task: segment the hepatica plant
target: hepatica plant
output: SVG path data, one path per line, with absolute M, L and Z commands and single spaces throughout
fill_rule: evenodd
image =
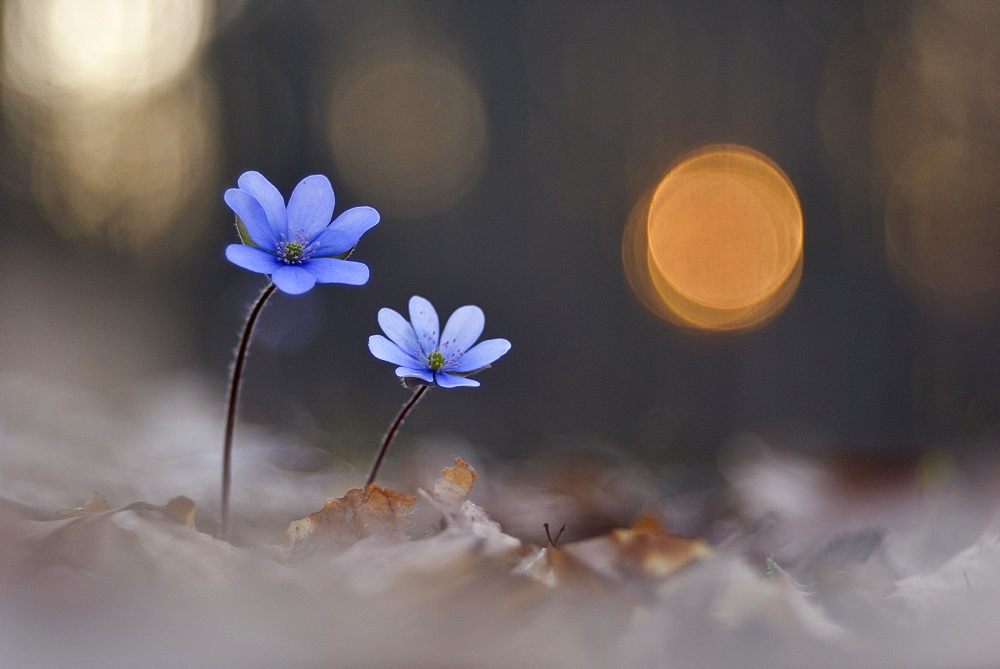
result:
M 294 190 L 287 205 L 278 190 L 259 173 L 251 171 L 243 174 L 238 180 L 239 188 L 227 190 L 223 199 L 237 215 L 237 227 L 242 244 L 231 244 L 226 249 L 226 258 L 244 269 L 269 275 L 274 286 L 286 293 L 296 295 L 307 292 L 317 283 L 337 283 L 363 286 L 369 279 L 369 270 L 365 264 L 346 260 L 362 235 L 379 222 L 379 214 L 374 208 L 364 206 L 348 209 L 331 222 L 335 201 L 332 185 L 324 175 L 312 175 L 302 180 Z
M 242 268 L 269 276 L 269 282 L 252 307 L 242 333 L 231 376 L 224 444 L 222 487 L 222 537 L 228 539 L 232 443 L 237 401 L 244 363 L 255 323 L 265 303 L 276 289 L 291 295 L 303 294 L 319 283 L 362 285 L 368 281 L 369 271 L 365 264 L 347 260 L 363 234 L 379 222 L 379 214 L 375 209 L 365 206 L 348 209 L 331 222 L 335 204 L 334 192 L 328 179 L 321 175 L 308 176 L 297 185 L 287 203 L 275 186 L 258 172 L 250 171 L 239 177 L 238 187 L 225 191 L 224 200 L 236 215 L 237 230 L 242 243 L 228 245 L 225 251 L 226 258 Z
M 510 349 L 511 343 L 505 339 L 491 339 L 475 344 L 484 329 L 485 319 L 481 308 L 472 305 L 460 307 L 450 317 L 441 332 L 437 312 L 429 301 L 419 296 L 413 296 L 409 302 L 410 322 L 393 309 L 383 308 L 378 312 L 378 322 L 386 336 L 374 335 L 369 338 L 369 349 L 376 358 L 398 365 L 395 371 L 397 376 L 416 386 L 414 393 L 404 405 L 391 424 L 367 477 L 366 486 L 374 481 L 392 439 L 408 413 L 430 387 L 436 385 L 444 388 L 477 387 L 480 382 L 467 377 L 488 367 Z

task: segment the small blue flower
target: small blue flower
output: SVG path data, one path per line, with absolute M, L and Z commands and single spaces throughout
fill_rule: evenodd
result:
M 480 386 L 479 382 L 460 375 L 477 371 L 489 365 L 507 352 L 512 345 L 506 339 L 490 339 L 473 346 L 483 331 L 485 321 L 483 311 L 477 306 L 464 306 L 456 310 L 448 320 L 439 337 L 439 317 L 429 301 L 414 295 L 409 302 L 410 322 L 394 310 L 385 307 L 378 312 L 378 322 L 386 336 L 374 335 L 369 338 L 369 349 L 377 359 L 400 365 L 395 371 L 399 378 L 417 378 L 428 384 L 434 384 L 447 388 L 463 386 L 473 387 Z
M 296 186 L 287 204 L 278 190 L 258 172 L 248 171 L 237 180 L 239 187 L 225 191 L 224 200 L 235 213 L 242 244 L 231 244 L 224 251 L 228 260 L 244 269 L 269 275 L 276 286 L 285 293 L 296 295 L 307 292 L 317 283 L 337 283 L 363 286 L 369 279 L 369 270 L 365 264 L 344 259 L 356 245 L 363 234 L 379 222 L 379 214 L 375 209 L 365 206 L 348 209 L 331 222 L 335 203 L 334 192 L 328 179 L 321 175 L 308 176 Z

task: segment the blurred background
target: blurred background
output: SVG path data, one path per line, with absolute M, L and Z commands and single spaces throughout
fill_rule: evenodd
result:
M 397 476 L 409 442 L 425 439 L 499 463 L 538 454 L 623 461 L 683 489 L 712 483 L 719 455 L 747 436 L 797 451 L 895 458 L 927 453 L 981 457 L 995 449 L 1000 418 L 1000 40 L 1000 3 L 667 2 L 663 3 L 243 2 L 236 0 L 6 0 L 2 6 L 0 286 L 0 415 L 9 433 L 27 404 L 51 420 L 55 437 L 70 440 L 90 411 L 119 413 L 165 389 L 182 387 L 218 420 L 218 438 L 197 446 L 214 454 L 220 448 L 226 378 L 243 316 L 266 279 L 226 263 L 221 251 L 237 237 L 222 195 L 245 170 L 259 170 L 286 195 L 309 173 L 331 177 L 339 211 L 361 204 L 379 209 L 383 222 L 364 237 L 354 256 L 372 269 L 367 287 L 321 286 L 302 297 L 276 296 L 266 308 L 247 368 L 240 420 L 312 448 L 281 464 L 290 468 L 365 467 L 387 424 L 409 393 L 365 347 L 381 306 L 403 311 L 413 293 L 429 298 L 444 318 L 462 304 L 478 304 L 488 316 L 484 337 L 506 337 L 514 346 L 471 390 L 435 390 L 408 420 L 387 473 Z M 45 398 L 57 394 L 66 401 L 45 415 Z

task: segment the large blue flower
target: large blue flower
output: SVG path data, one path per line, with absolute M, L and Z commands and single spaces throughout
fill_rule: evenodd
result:
M 369 338 L 369 349 L 376 358 L 400 366 L 395 370 L 398 377 L 417 378 L 428 384 L 435 384 L 446 388 L 464 386 L 477 387 L 479 382 L 461 375 L 479 370 L 489 365 L 507 352 L 512 345 L 506 339 L 490 339 L 473 346 L 483 331 L 485 321 L 483 311 L 477 306 L 463 306 L 452 314 L 439 336 L 439 317 L 429 301 L 414 295 L 409 302 L 410 323 L 397 312 L 388 308 L 381 309 L 378 314 L 379 325 L 387 336 L 374 335 Z
M 329 179 L 321 175 L 308 176 L 296 186 L 287 204 L 277 189 L 258 172 L 248 171 L 238 179 L 239 188 L 227 190 L 223 198 L 236 215 L 242 244 L 230 244 L 225 251 L 227 259 L 244 269 L 269 275 L 279 289 L 288 294 L 303 294 L 317 283 L 339 283 L 362 286 L 369 280 L 369 270 L 365 264 L 344 259 L 356 245 L 363 234 L 379 222 L 379 213 L 367 205 L 348 209 L 331 222 L 336 200 Z

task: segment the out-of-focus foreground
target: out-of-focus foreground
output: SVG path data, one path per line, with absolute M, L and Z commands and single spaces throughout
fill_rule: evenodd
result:
M 690 495 L 658 499 L 647 476 L 592 457 L 522 463 L 519 470 L 481 464 L 476 470 L 441 453 L 450 446 L 475 463 L 478 455 L 466 445 L 431 443 L 421 450 L 413 486 L 399 493 L 375 486 L 347 491 L 361 479 L 359 471 L 339 478 L 291 471 L 277 464 L 310 459 L 310 449 L 274 434 L 246 432 L 234 507 L 241 548 L 196 531 L 194 500 L 213 500 L 217 457 L 206 457 L 200 444 L 217 431 L 212 413 L 199 408 L 197 386 L 187 383 L 151 392 L 123 417 L 88 413 L 69 445 L 39 448 L 49 410 L 76 422 L 70 398 L 20 387 L 21 421 L 6 433 L 5 492 L 0 502 L 0 658 L 8 665 L 82 666 L 129 665 L 429 665 L 665 666 L 993 664 L 1000 655 L 994 627 L 1000 599 L 1000 522 L 995 465 L 988 471 L 956 471 L 939 461 L 821 461 L 771 451 L 749 437 L 725 459 L 726 485 Z M 130 447 L 135 429 L 151 436 L 139 451 Z M 155 473 L 142 462 L 152 454 L 165 464 Z M 118 447 L 112 459 L 98 457 L 109 442 Z M 100 491 L 88 499 L 77 496 L 83 490 Z

